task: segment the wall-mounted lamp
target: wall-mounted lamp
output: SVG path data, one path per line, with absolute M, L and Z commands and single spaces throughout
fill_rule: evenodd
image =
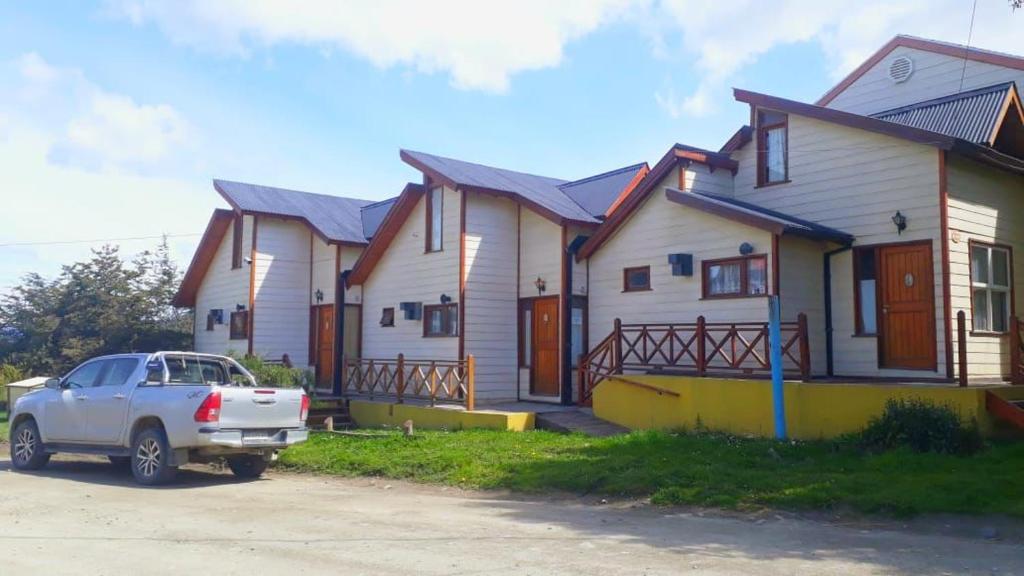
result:
M 323 301 L 324 297 L 324 293 L 321 289 L 317 289 L 314 294 L 316 302 L 319 304 Z
M 538 276 L 533 285 L 537 288 L 539 295 L 544 293 L 546 289 L 546 282 L 542 277 Z
M 739 247 L 739 253 L 745 256 L 754 253 L 754 246 L 747 242 L 743 242 Z
M 246 305 L 242 304 L 236 304 L 236 311 L 240 312 L 245 310 L 246 309 Z
M 907 217 L 898 210 L 892 217 L 891 220 L 897 228 L 898 234 L 900 236 L 907 226 Z
M 452 298 L 449 296 L 445 294 L 441 294 L 440 299 L 441 304 L 447 304 L 451 302 Z
M 247 256 L 243 257 L 243 262 L 248 265 L 251 265 L 252 263 L 252 258 Z

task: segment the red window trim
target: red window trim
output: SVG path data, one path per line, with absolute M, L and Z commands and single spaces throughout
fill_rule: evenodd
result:
M 651 280 L 650 265 L 644 266 L 628 267 L 623 269 L 623 292 L 634 292 L 651 291 Z M 629 283 L 629 276 L 631 272 L 635 272 L 638 271 L 644 271 L 647 275 L 647 282 L 646 286 L 638 287 L 631 287 Z
M 755 255 L 703 260 L 702 265 L 702 299 L 723 299 L 734 298 L 763 297 L 767 295 L 770 283 L 767 277 L 768 271 L 767 254 L 755 254 Z M 741 277 L 740 281 L 741 291 L 736 293 L 718 294 L 711 294 L 709 283 L 709 268 L 715 265 L 734 264 L 740 264 Z M 760 294 L 750 294 L 748 281 L 749 261 L 760 260 L 764 262 L 766 276 L 765 281 L 765 292 Z
M 458 337 L 458 327 L 457 325 L 454 333 L 449 333 L 445 332 L 439 333 L 429 333 L 430 317 L 431 310 L 442 309 L 442 329 L 446 330 L 451 324 L 449 316 L 452 310 L 459 312 L 459 303 L 450 303 L 448 304 L 423 305 L 423 311 L 422 330 L 424 338 L 435 338 Z
M 775 122 L 771 124 L 762 125 L 760 120 L 761 112 L 758 112 L 757 143 L 757 187 L 764 187 L 787 183 L 789 182 L 788 162 L 789 155 L 788 115 L 783 114 L 784 119 L 780 122 Z M 784 158 L 784 174 L 782 180 L 774 181 L 769 181 L 767 175 L 767 135 L 768 131 L 781 126 L 785 132 L 785 148 L 783 152 Z
M 382 314 L 380 322 L 381 327 L 395 327 L 395 307 L 383 307 L 382 310 Z M 389 317 L 390 321 L 388 323 L 387 321 Z
M 994 336 L 1001 336 L 1009 334 L 1009 324 L 1006 331 L 984 330 L 975 329 L 974 308 L 974 296 L 973 267 L 971 261 L 973 248 L 977 246 L 990 249 L 994 248 L 1004 250 L 1008 253 L 1009 297 L 1009 313 L 1011 317 L 1016 316 L 1016 301 L 1014 275 L 1013 247 L 1005 244 L 993 243 L 968 239 L 968 285 L 970 297 L 971 329 L 971 335 Z
M 444 195 L 442 186 L 429 187 L 425 195 L 426 207 L 425 236 L 425 253 L 439 252 L 443 250 L 443 217 Z M 440 194 L 440 204 L 442 216 L 440 221 L 441 227 L 441 244 L 437 249 L 433 249 L 432 245 L 433 229 L 433 197 L 435 193 Z
M 229 340 L 244 340 L 248 338 L 249 328 L 249 310 L 239 311 L 231 312 L 229 319 Z M 236 318 L 240 319 L 236 324 Z

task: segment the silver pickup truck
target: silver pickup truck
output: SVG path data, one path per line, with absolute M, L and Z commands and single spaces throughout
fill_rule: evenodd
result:
M 209 462 L 224 459 L 237 477 L 254 478 L 260 476 L 279 449 L 308 439 L 305 423 L 310 400 L 302 390 L 259 386 L 251 374 L 230 357 L 184 352 L 161 352 L 153 354 L 129 354 L 100 357 L 87 361 L 62 378 L 47 380 L 45 387 L 20 397 L 11 408 L 10 450 L 14 468 L 29 471 L 44 466 L 53 453 L 64 452 L 107 455 L 114 465 L 130 466 L 136 480 L 146 486 L 172 481 L 178 467 L 189 462 Z

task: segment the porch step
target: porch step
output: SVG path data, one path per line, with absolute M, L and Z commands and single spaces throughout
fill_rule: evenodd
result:
M 1009 401 L 990 391 L 986 391 L 986 408 L 989 413 L 998 418 L 1008 422 L 1019 429 L 1024 430 L 1024 401 Z
M 547 412 L 535 413 L 535 428 L 564 433 L 580 433 L 591 436 L 600 437 L 612 436 L 629 432 L 628 429 L 596 417 L 590 410 L 581 409 L 573 411 Z
M 307 426 L 312 429 L 325 429 L 327 419 L 331 417 L 333 429 L 348 429 L 354 427 L 353 423 L 348 412 L 347 405 L 343 399 L 337 398 L 323 399 L 325 398 L 317 398 L 313 400 L 317 403 L 310 409 L 307 421 Z

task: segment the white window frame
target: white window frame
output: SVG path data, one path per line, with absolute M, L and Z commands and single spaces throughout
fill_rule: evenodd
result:
M 978 242 L 969 242 L 968 257 L 971 287 L 972 327 L 973 332 L 1003 334 L 1009 331 L 1010 315 L 1012 314 L 1013 282 L 1012 251 L 1007 247 Z M 1003 320 L 1004 330 L 994 330 L 995 322 L 992 294 L 997 292 L 1004 294 L 1007 303 Z M 995 253 L 1001 253 L 1006 260 L 1007 285 L 1003 286 L 995 283 L 993 262 Z M 979 249 L 986 251 L 987 278 L 979 279 L 975 277 L 974 264 L 974 252 Z M 979 327 L 978 318 L 975 317 L 975 300 L 977 296 L 976 291 L 984 291 L 984 297 L 986 301 L 986 309 L 988 316 L 985 320 L 985 327 Z

